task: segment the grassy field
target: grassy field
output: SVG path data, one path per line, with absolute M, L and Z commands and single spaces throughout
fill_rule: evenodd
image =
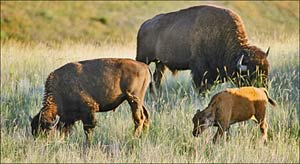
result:
M 101 113 L 97 114 L 98 123 L 95 129 L 92 146 L 88 148 L 84 147 L 85 139 L 81 122 L 76 123 L 73 134 L 61 141 L 57 135 L 47 140 L 41 139 L 34 141 L 31 135 L 28 115 L 34 116 L 41 108 L 45 80 L 51 71 L 68 62 L 103 57 L 135 58 L 136 49 L 135 36 L 140 23 L 156 14 L 204 2 L 104 2 L 97 2 L 94 9 L 94 4 L 90 2 L 85 5 L 81 2 L 34 3 L 35 6 L 22 4 L 22 2 L 1 2 L 1 39 L 5 32 L 7 36 L 1 41 L 1 152 L 1 163 L 35 162 L 40 163 L 59 162 L 63 163 L 80 162 L 124 163 L 135 162 L 145 163 L 152 162 L 166 163 L 175 162 L 215 162 L 220 163 L 231 162 L 238 163 L 242 162 L 255 163 L 299 163 L 300 112 L 299 105 L 299 75 L 300 71 L 299 56 L 299 3 L 295 2 L 282 3 L 278 2 L 215 2 L 231 7 L 240 14 L 244 21 L 248 32 L 250 42 L 264 49 L 271 45 L 270 54 L 268 58 L 271 65 L 269 94 L 279 103 L 277 107 L 267 106 L 267 119 L 269 126 L 269 141 L 267 145 L 260 145 L 259 140 L 261 136 L 258 126 L 252 121 L 236 124 L 231 129 L 232 135 L 230 141 L 214 145 L 211 141 L 216 129 L 210 128 L 197 139 L 192 136 L 193 125 L 191 120 L 197 109 L 203 109 L 214 94 L 233 85 L 227 83 L 214 86 L 206 98 L 199 97 L 192 85 L 190 71 L 182 71 L 174 78 L 169 71 L 163 82 L 162 96 L 158 100 L 154 100 L 147 91 L 145 102 L 150 110 L 152 120 L 149 131 L 139 139 L 133 138 L 133 123 L 128 103 L 124 103 L 114 112 Z M 74 18 L 73 23 L 68 19 L 72 14 L 76 16 L 78 10 L 83 12 L 81 17 L 86 18 L 96 15 L 107 18 L 107 34 L 101 30 L 100 25 L 90 24 L 91 27 L 82 27 L 83 29 L 90 28 L 94 33 L 87 32 L 86 36 L 82 36 L 80 28 L 71 29 L 63 24 L 60 28 L 50 22 L 54 20 L 75 26 L 79 18 Z M 17 19 L 25 19 L 28 15 L 28 29 L 24 26 L 8 27 L 4 18 Z M 43 20 L 34 14 L 33 8 L 50 12 L 42 15 L 50 19 L 49 26 L 44 26 Z M 119 33 L 112 30 L 124 26 L 121 30 L 127 32 L 128 37 Z M 63 6 L 67 4 L 66 10 L 62 10 L 54 3 L 59 3 Z M 121 17 L 124 12 L 133 18 L 131 19 Z M 8 31 L 19 27 L 23 27 L 14 32 Z M 252 12 L 242 11 L 245 6 Z M 54 33 L 58 28 L 61 35 Z M 265 11 L 265 9 L 272 11 L 273 15 Z M 101 42 L 94 42 L 98 37 Z M 142 9 L 140 3 L 146 4 Z M 79 34 L 73 36 L 77 29 Z M 44 28 L 32 27 L 39 25 Z M 25 17 L 21 18 L 19 14 Z
M 296 31 L 295 27 L 299 25 L 299 2 L 286 1 L 283 3 L 278 1 L 270 2 L 250 2 L 244 1 L 220 2 L 188 1 L 162 2 L 156 1 L 148 2 L 138 1 L 134 2 L 130 1 L 120 2 L 98 1 L 99 2 L 74 2 L 70 1 L 60 2 L 13 2 L 5 2 L 1 1 L 1 39 L 15 38 L 20 40 L 50 41 L 48 40 L 63 41 L 67 38 L 73 40 L 78 40 L 88 42 L 93 41 L 100 42 L 108 40 L 127 42 L 135 40 L 137 31 L 140 25 L 147 19 L 151 18 L 157 14 L 164 13 L 192 6 L 204 4 L 220 5 L 232 9 L 242 17 L 249 35 L 265 33 L 269 36 L 274 35 L 282 35 L 283 31 L 288 34 L 292 34 Z

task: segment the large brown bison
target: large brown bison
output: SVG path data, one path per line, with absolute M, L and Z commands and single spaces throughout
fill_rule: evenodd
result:
M 217 126 L 218 130 L 213 140 L 214 144 L 218 138 L 224 134 L 224 132 L 229 130 L 231 124 L 238 122 L 245 121 L 251 118 L 257 121 L 260 126 L 262 134 L 262 140 L 263 142 L 267 141 L 267 132 L 268 126 L 265 118 L 266 106 L 267 102 L 274 106 L 277 105 L 275 101 L 269 97 L 267 90 L 265 88 L 245 87 L 240 88 L 236 88 L 228 89 L 217 94 L 213 96 L 207 108 L 202 111 L 198 110 L 193 119 L 194 127 L 193 134 L 196 138 L 200 134 L 206 129 L 211 126 Z
M 96 126 L 95 113 L 98 112 L 105 112 L 116 109 L 125 99 L 130 104 L 135 127 L 134 136 L 139 137 L 143 128 L 148 128 L 150 122 L 149 113 L 143 104 L 145 93 L 150 82 L 151 78 L 151 74 L 147 65 L 130 59 L 96 59 L 94 60 L 90 60 L 70 63 L 65 65 L 51 73 L 47 79 L 45 86 L 45 92 L 42 109 L 40 111 L 31 121 L 32 133 L 35 136 L 41 132 L 45 132 L 46 134 L 56 127 L 65 133 L 68 133 L 72 125 L 78 120 L 82 121 L 84 130 L 87 138 L 87 143 L 90 144 L 91 142 L 92 129 Z
M 137 53 L 136 60 L 149 64 L 153 62 L 157 63 L 154 75 L 154 80 L 156 83 L 156 88 L 160 86 L 163 75 L 167 67 L 175 74 L 178 70 L 184 70 L 191 69 L 195 86 L 200 89 L 200 92 L 207 89 L 218 79 L 222 81 L 235 78 L 239 75 L 252 75 L 247 77 L 253 80 L 255 72 L 259 72 L 259 74 L 265 87 L 269 71 L 269 64 L 267 60 L 269 49 L 265 53 L 257 47 L 248 44 L 245 30 L 241 18 L 231 10 L 213 6 L 202 5 L 164 14 L 160 14 L 144 22 L 139 29 L 137 37 Z

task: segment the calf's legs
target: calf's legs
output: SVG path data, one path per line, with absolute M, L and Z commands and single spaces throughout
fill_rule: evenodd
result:
M 137 107 L 131 107 L 132 111 L 133 118 L 134 120 L 135 128 L 134 135 L 135 137 L 139 137 L 141 134 L 143 127 L 145 118 L 144 117 L 143 113 L 141 112 L 141 108 Z
M 220 127 L 218 127 L 218 129 L 213 139 L 213 143 L 217 143 L 216 142 L 219 138 L 223 136 L 224 132 L 222 128 Z
M 147 108 L 143 105 L 143 113 L 145 116 L 145 120 L 143 125 L 143 129 L 146 130 L 149 128 L 150 122 L 150 113 L 149 113 Z
M 127 93 L 127 100 L 131 107 L 132 115 L 134 122 L 135 126 L 134 135 L 135 137 L 139 137 L 141 134 L 142 130 L 148 128 L 150 122 L 149 118 L 149 114 L 147 110 L 143 105 L 142 101 L 136 96 L 128 92 Z
M 215 142 L 224 135 L 224 132 L 226 135 L 226 140 L 230 139 L 228 138 L 228 134 L 226 133 L 225 132 L 225 131 L 229 132 L 229 127 L 230 129 L 229 123 L 218 123 L 218 129 L 213 139 L 213 143 L 217 143 Z
M 267 133 L 268 127 L 265 116 L 265 107 L 266 109 L 265 105 L 260 105 L 263 106 L 263 109 L 258 110 L 256 111 L 260 111 L 256 113 L 255 116 L 258 121 L 260 128 L 261 134 L 262 132 L 262 137 L 260 142 L 265 143 L 267 142 Z
M 267 119 L 262 119 L 264 120 L 259 123 L 261 124 L 259 124 L 262 135 L 261 142 L 266 143 L 267 141 L 267 134 L 268 126 L 266 120 Z

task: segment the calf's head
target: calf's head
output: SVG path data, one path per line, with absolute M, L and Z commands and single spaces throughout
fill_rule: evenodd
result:
M 192 132 L 195 137 L 198 137 L 204 130 L 213 125 L 214 122 L 213 113 L 210 111 L 205 110 L 201 111 L 198 109 L 192 120 L 194 124 L 194 127 L 193 132 Z
M 31 130 L 32 134 L 35 138 L 39 135 L 37 134 L 43 133 L 47 134 L 50 131 L 58 124 L 59 120 L 59 116 L 57 114 L 56 117 L 54 119 L 49 122 L 45 121 L 42 117 L 41 113 L 40 111 L 37 115 L 32 118 L 29 118 L 31 122 Z

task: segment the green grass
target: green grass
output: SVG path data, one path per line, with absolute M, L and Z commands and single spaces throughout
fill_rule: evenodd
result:
M 260 145 L 259 140 L 261 136 L 259 128 L 254 122 L 250 121 L 233 125 L 231 132 L 231 141 L 212 144 L 212 138 L 217 129 L 211 128 L 197 138 L 192 137 L 193 124 L 191 120 L 197 109 L 202 109 L 207 105 L 214 94 L 228 87 L 233 87 L 229 82 L 215 86 L 208 93 L 206 98 L 200 97 L 192 86 L 190 71 L 182 71 L 174 78 L 169 71 L 164 78 L 162 89 L 162 96 L 157 100 L 152 98 L 147 91 L 145 101 L 150 111 L 152 120 L 149 131 L 140 139 L 133 138 L 133 131 L 134 127 L 128 103 L 122 104 L 115 112 L 97 113 L 98 124 L 95 129 L 92 146 L 88 148 L 84 148 L 85 138 L 81 122 L 76 123 L 73 134 L 62 141 L 57 135 L 48 139 L 38 139 L 34 141 L 31 135 L 28 115 L 34 116 L 41 108 L 45 80 L 50 72 L 68 62 L 89 59 L 104 57 L 135 58 L 136 48 L 135 40 L 137 29 L 143 21 L 159 13 L 171 11 L 197 4 L 204 4 L 205 2 L 73 2 L 1 2 L 1 108 L 0 121 L 1 131 L 1 163 L 35 162 L 39 163 L 60 162 L 58 163 L 101 162 L 105 163 L 112 162 L 121 163 L 138 162 L 143 163 L 154 162 L 158 163 L 167 162 L 206 162 L 224 163 L 229 162 L 239 163 L 243 162 L 254 163 L 299 163 L 300 112 L 299 105 L 299 2 L 209 2 L 229 7 L 241 15 L 247 29 L 250 42 L 265 50 L 270 46 L 271 48 L 268 59 L 271 65 L 269 94 L 279 103 L 277 107 L 268 106 L 266 115 L 269 126 L 269 141 L 267 145 Z

